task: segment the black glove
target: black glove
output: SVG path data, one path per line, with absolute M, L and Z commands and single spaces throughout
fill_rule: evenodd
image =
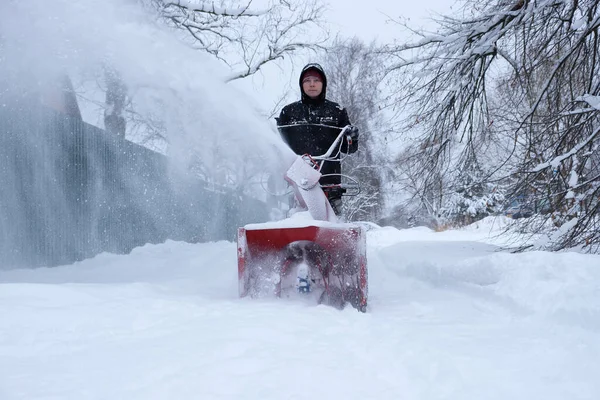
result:
M 358 127 L 351 125 L 349 125 L 351 126 L 347 129 L 346 134 L 352 141 L 357 141 L 359 137 L 359 131 Z

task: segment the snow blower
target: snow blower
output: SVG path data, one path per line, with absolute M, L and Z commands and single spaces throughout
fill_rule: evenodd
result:
M 325 155 L 315 157 L 308 155 L 298 156 L 285 174 L 285 178 L 293 189 L 298 211 L 289 218 L 280 221 L 247 225 L 238 229 L 238 271 L 240 296 L 263 297 L 268 296 L 301 298 L 317 304 L 326 304 L 341 309 L 350 304 L 361 312 L 366 312 L 368 292 L 367 280 L 366 235 L 364 229 L 357 224 L 339 222 L 319 182 L 321 176 L 320 170 L 325 160 L 339 160 L 338 156 L 342 147 L 341 143 L 347 128 L 343 128 Z M 333 188 L 326 187 L 327 192 Z

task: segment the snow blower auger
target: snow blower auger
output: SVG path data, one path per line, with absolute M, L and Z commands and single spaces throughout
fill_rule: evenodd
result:
M 239 296 L 264 297 L 270 296 L 299 298 L 318 304 L 326 304 L 341 309 L 350 304 L 359 311 L 367 312 L 368 283 L 365 230 L 359 225 L 339 222 L 319 182 L 321 175 L 320 170 L 323 160 L 332 160 L 331 155 L 336 149 L 340 152 L 344 128 L 325 155 L 317 157 L 298 156 L 286 173 L 285 178 L 293 189 L 298 208 L 304 212 L 297 212 L 289 218 L 280 221 L 257 224 L 250 224 L 238 229 L 238 258 Z

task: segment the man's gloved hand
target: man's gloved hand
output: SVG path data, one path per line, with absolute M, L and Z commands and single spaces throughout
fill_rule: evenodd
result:
M 351 125 L 349 125 L 351 126 L 347 129 L 346 134 L 352 141 L 357 141 L 359 137 L 359 131 L 358 127 Z

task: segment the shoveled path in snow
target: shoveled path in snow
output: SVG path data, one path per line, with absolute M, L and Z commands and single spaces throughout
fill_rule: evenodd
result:
M 572 253 L 556 254 L 543 253 L 509 254 L 496 252 L 497 247 L 478 240 L 479 236 L 461 232 L 436 234 L 423 229 L 400 231 L 386 227 L 369 231 L 370 310 L 367 314 L 281 300 L 237 299 L 236 251 L 233 243 L 223 242 L 198 245 L 171 242 L 143 247 L 126 256 L 104 254 L 74 265 L 50 269 L 0 272 L 0 399 L 308 399 L 600 399 L 600 257 Z

